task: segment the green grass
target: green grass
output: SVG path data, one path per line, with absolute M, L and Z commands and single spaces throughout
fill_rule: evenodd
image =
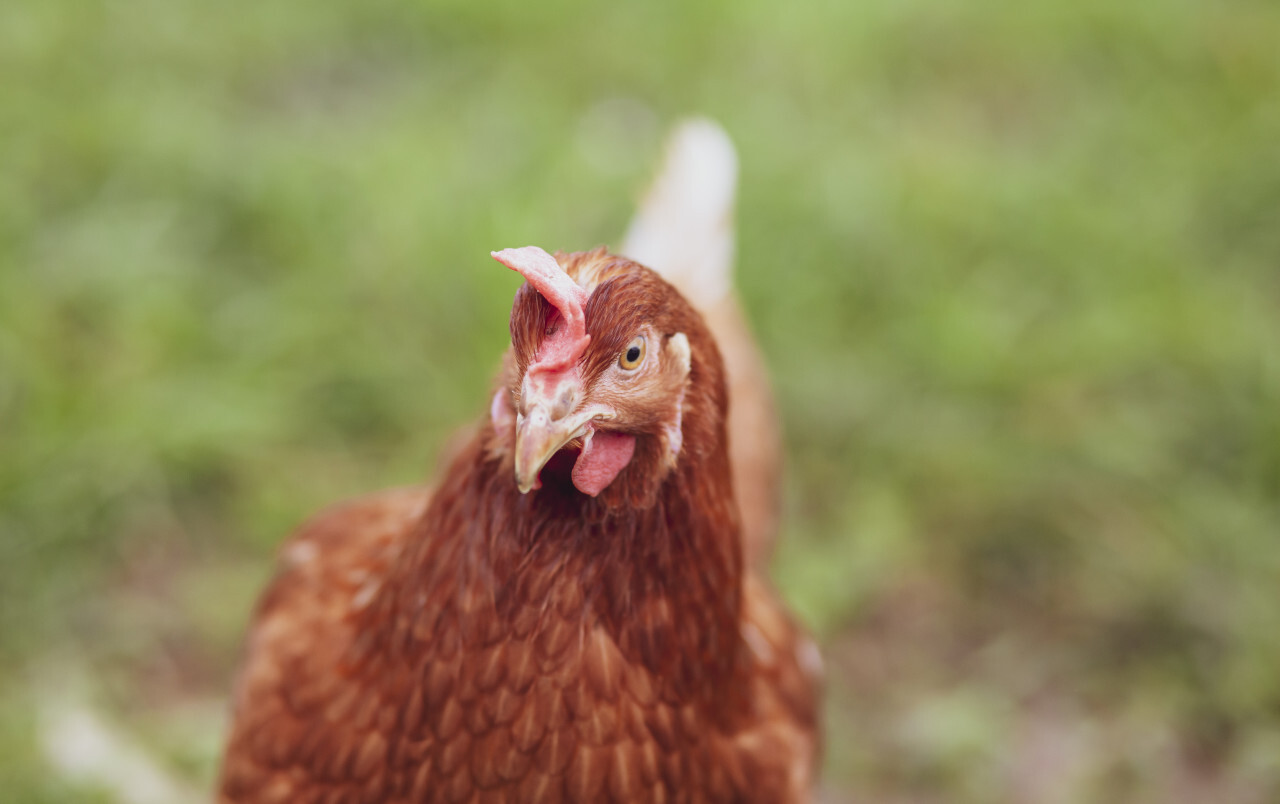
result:
M 718 118 L 741 148 L 740 286 L 776 378 L 789 439 L 788 519 L 776 573 L 786 595 L 823 638 L 829 666 L 827 777 L 832 788 L 875 800 L 1166 801 L 1177 790 L 1204 791 L 1203 800 L 1270 801 L 1280 790 L 1280 258 L 1280 8 L 1266 2 L 973 2 L 538 4 L 277 2 L 233 7 L 154 1 L 121 6 L 53 0 L 0 10 L 0 612 L 0 786 L 13 801 L 99 801 L 53 778 L 33 746 L 41 676 L 53 656 L 94 680 L 95 697 L 198 784 L 210 774 L 217 740 L 191 726 L 190 704 L 225 696 L 242 626 L 276 544 L 305 515 L 344 496 L 424 477 L 450 431 L 481 413 L 517 278 L 491 263 L 489 249 L 529 243 L 567 250 L 617 242 L 670 123 L 691 112 Z

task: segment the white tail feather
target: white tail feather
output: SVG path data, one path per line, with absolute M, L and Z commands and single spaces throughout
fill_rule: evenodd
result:
M 658 271 L 698 308 L 706 310 L 725 298 L 731 290 L 734 249 L 733 210 L 737 179 L 737 154 L 728 136 L 717 124 L 705 119 L 692 119 L 678 126 L 668 142 L 663 165 L 630 225 L 620 253 Z
M 741 513 L 743 553 L 747 563 L 757 567 L 768 559 L 779 522 L 781 442 L 778 419 L 764 363 L 733 292 L 734 235 L 733 219 L 738 159 L 726 132 L 709 120 L 695 119 L 679 125 L 669 140 L 662 167 L 631 224 L 621 254 L 657 270 L 702 313 L 724 359 L 731 400 L 727 425 L 735 497 Z

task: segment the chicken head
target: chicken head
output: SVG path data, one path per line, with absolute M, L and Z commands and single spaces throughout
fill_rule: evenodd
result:
M 636 457 L 637 439 L 656 447 L 644 452 L 661 457 L 647 473 L 665 475 L 677 463 L 683 444 L 682 425 L 686 392 L 693 361 L 687 325 L 697 315 L 658 275 L 632 262 L 596 251 L 566 259 L 568 269 L 544 250 L 532 246 L 493 252 L 493 257 L 527 279 L 513 305 L 511 328 L 516 371 L 507 388 L 499 389 L 491 410 L 496 428 L 515 414 L 510 446 L 516 483 L 522 494 L 542 487 L 542 472 L 559 453 L 573 458 L 569 478 L 578 492 L 594 497 L 611 485 Z

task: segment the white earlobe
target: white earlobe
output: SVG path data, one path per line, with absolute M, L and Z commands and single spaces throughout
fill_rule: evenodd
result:
M 676 333 L 669 338 L 666 347 L 668 359 L 681 368 L 683 374 L 687 375 L 691 367 L 691 355 L 688 340 L 684 333 Z
M 674 467 L 682 448 L 683 442 L 682 423 L 683 405 L 688 378 L 691 368 L 691 354 L 687 338 L 684 333 L 677 333 L 668 339 L 665 356 L 669 371 L 678 376 L 679 389 L 676 400 L 674 420 L 664 424 L 664 438 L 668 447 L 667 462 L 669 467 Z
M 495 434 L 500 436 L 511 432 L 515 425 L 515 413 L 512 404 L 510 391 L 501 387 L 494 395 L 491 401 L 490 411 L 491 421 Z

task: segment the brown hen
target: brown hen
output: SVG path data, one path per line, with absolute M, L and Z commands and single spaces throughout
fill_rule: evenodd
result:
M 453 462 L 438 488 L 391 491 L 333 509 L 304 526 L 283 550 L 282 569 L 259 604 L 238 689 L 218 795 L 222 802 L 807 801 L 815 753 L 815 649 L 752 570 L 745 569 L 726 442 L 727 391 L 722 359 L 702 317 L 661 277 L 636 263 L 598 251 L 552 257 L 531 246 L 493 255 L 526 278 L 514 301 L 507 366 L 484 425 Z

